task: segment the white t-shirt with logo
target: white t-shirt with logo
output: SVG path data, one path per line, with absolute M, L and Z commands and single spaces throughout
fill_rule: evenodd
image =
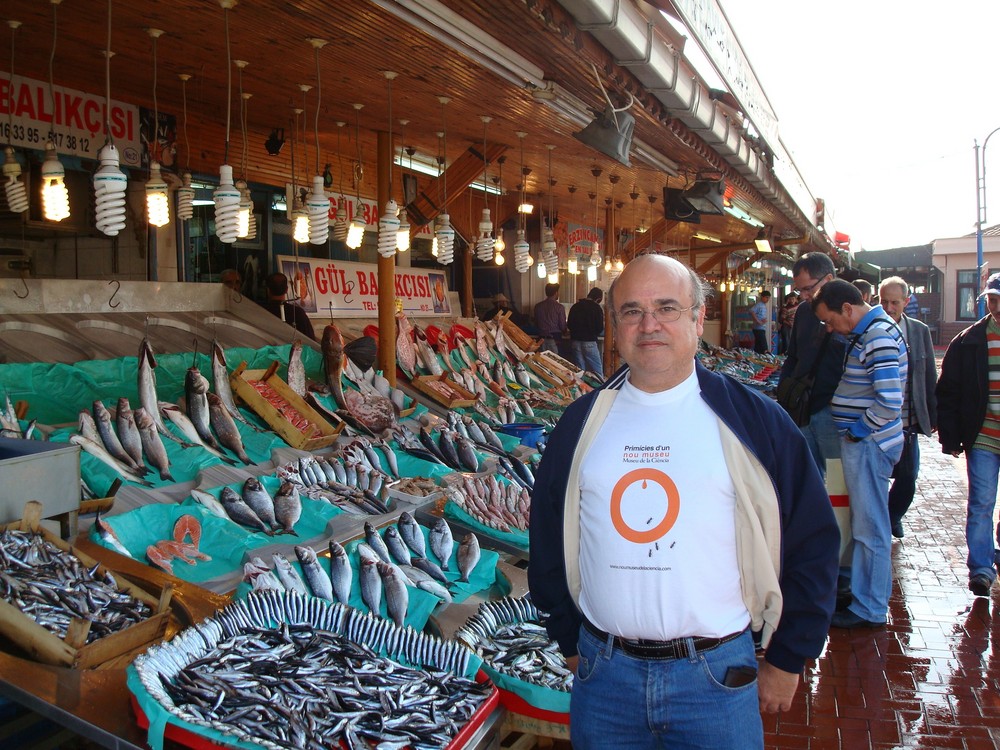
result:
M 718 419 L 701 397 L 695 373 L 673 389 L 650 394 L 624 383 L 603 426 L 581 465 L 581 610 L 598 628 L 622 637 L 661 640 L 692 636 L 719 637 L 745 629 L 750 619 L 741 595 L 735 536 L 735 491 L 722 451 Z

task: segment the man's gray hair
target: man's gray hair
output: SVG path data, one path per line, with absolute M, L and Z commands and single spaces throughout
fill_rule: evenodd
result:
M 689 275 L 692 304 L 691 312 L 693 320 L 697 318 L 698 312 L 705 304 L 707 297 L 715 290 L 707 282 L 698 275 L 696 271 L 678 260 L 669 256 L 654 254 L 642 254 L 633 259 L 630 263 L 645 257 L 659 257 L 680 267 Z M 613 318 L 617 323 L 617 310 L 614 300 L 615 289 L 621 274 L 612 281 L 607 294 L 607 304 Z
M 891 276 L 882 280 L 879 285 L 879 294 L 881 295 L 884 288 L 894 285 L 898 287 L 902 290 L 902 294 L 905 298 L 910 295 L 910 291 L 908 283 L 902 277 L 896 276 Z

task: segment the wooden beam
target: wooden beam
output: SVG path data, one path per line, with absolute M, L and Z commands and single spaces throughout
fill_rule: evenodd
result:
M 482 150 L 470 146 L 463 154 L 453 161 L 443 174 L 427 183 L 414 200 L 405 207 L 412 223 L 418 226 L 425 226 L 450 205 L 463 196 L 470 183 L 483 174 L 484 168 L 484 155 Z M 508 146 L 500 143 L 490 143 L 485 150 L 485 162 L 491 163 L 508 150 Z M 446 200 L 444 200 L 444 185 L 450 188 Z
M 379 369 L 394 388 L 396 384 L 396 364 L 395 273 L 395 254 L 387 258 L 379 255 L 377 259 L 379 344 L 377 357 Z M 389 199 L 390 168 L 392 164 L 393 148 L 389 134 L 381 130 L 377 134 L 377 184 L 378 212 Z

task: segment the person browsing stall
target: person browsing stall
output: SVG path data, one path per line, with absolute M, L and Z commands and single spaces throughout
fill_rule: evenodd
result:
M 299 332 L 315 341 L 314 328 L 306 312 L 299 306 L 291 302 L 286 301 L 288 286 L 288 277 L 279 271 L 268 276 L 265 282 L 268 298 L 261 304 L 264 308 L 290 325 L 296 328 Z
M 804 438 L 778 404 L 728 377 L 705 369 L 695 358 L 704 326 L 707 286 L 693 271 L 669 256 L 642 255 L 630 262 L 607 293 L 614 335 L 625 364 L 604 385 L 572 403 L 552 431 L 537 474 L 531 509 L 529 585 L 534 604 L 549 615 L 545 626 L 575 671 L 571 702 L 571 740 L 576 750 L 615 747 L 763 748 L 761 713 L 789 709 L 805 662 L 821 654 L 835 601 L 839 533 L 828 497 Z M 765 650 L 762 662 L 755 656 L 755 638 Z
M 930 329 L 927 325 L 903 313 L 909 296 L 907 283 L 900 276 L 885 278 L 879 285 L 879 300 L 885 311 L 902 332 L 908 351 L 908 368 L 901 415 L 904 432 L 903 453 L 891 472 L 893 480 L 889 490 L 889 513 L 892 536 L 903 539 L 905 533 L 901 520 L 914 500 L 920 457 L 918 434 L 932 435 L 936 428 L 937 402 L 935 391 L 937 380 L 935 357 Z
M 752 326 L 754 341 L 754 351 L 757 353 L 765 353 L 769 352 L 770 348 L 767 338 L 767 326 L 769 317 L 768 304 L 772 294 L 766 290 L 762 291 L 756 304 L 751 308 Z
M 1000 527 L 996 524 L 994 515 L 1000 470 L 1000 388 L 993 384 L 1000 382 L 1000 272 L 988 277 L 984 293 L 988 314 L 958 334 L 949 344 L 943 360 L 936 392 L 938 408 L 938 436 L 943 452 L 955 456 L 965 454 L 968 482 L 966 537 L 968 552 L 969 589 L 975 596 L 988 597 L 997 575 L 996 566 L 1000 565 Z
M 558 353 L 558 341 L 562 339 L 567 326 L 565 309 L 558 299 L 560 285 L 556 283 L 547 283 L 544 288 L 546 298 L 535 305 L 534 311 L 535 317 L 535 324 L 542 338 L 541 351 L 550 351 Z
M 601 352 L 597 341 L 604 331 L 604 311 L 600 304 L 603 299 L 603 291 L 596 287 L 591 289 L 586 297 L 579 300 L 571 307 L 567 319 L 567 326 L 570 333 L 573 360 L 581 369 L 590 371 L 603 378 L 604 374 Z
M 853 599 L 847 607 L 833 616 L 832 625 L 844 628 L 885 626 L 892 578 L 890 525 L 888 506 L 888 486 L 891 473 L 902 452 L 903 440 L 901 413 L 908 366 L 907 350 L 901 331 L 880 305 L 872 306 L 864 303 L 860 291 L 848 281 L 836 279 L 826 284 L 813 298 L 814 311 L 823 326 L 834 332 L 850 337 L 843 374 L 831 401 L 831 413 L 841 435 L 841 461 L 850 503 L 850 523 L 853 541 L 850 574 Z

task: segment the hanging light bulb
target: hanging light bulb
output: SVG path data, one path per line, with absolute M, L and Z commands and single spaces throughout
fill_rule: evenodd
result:
M 115 237 L 125 227 L 127 178 L 120 168 L 119 155 L 116 146 L 108 143 L 99 150 L 99 168 L 93 178 L 96 203 L 96 226 L 105 236 Z
M 524 273 L 529 269 L 531 259 L 529 251 L 530 247 L 525 235 L 525 229 L 517 229 L 517 237 L 513 247 L 515 269 L 520 273 Z
M 13 148 L 9 146 L 5 148 L 5 162 L 3 166 L 3 174 L 7 179 L 5 186 L 6 196 L 8 209 L 15 213 L 20 213 L 28 209 L 28 199 L 25 185 L 20 181 L 21 167 L 15 155 Z
M 349 226 L 346 241 L 346 245 L 351 249 L 358 249 L 363 244 L 366 223 L 362 205 L 359 202 L 354 217 Z
M 438 262 L 443 265 L 447 265 L 453 262 L 454 258 L 454 247 L 455 231 L 450 222 L 449 214 L 445 213 L 441 213 L 437 218 L 435 233 L 435 237 L 438 242 Z
M 390 198 L 386 203 L 384 210 L 379 220 L 379 227 L 377 249 L 379 254 L 383 257 L 393 257 L 396 251 L 397 233 L 399 228 L 398 205 L 394 199 Z
M 306 210 L 308 217 L 308 241 L 315 245 L 321 245 L 326 243 L 329 235 L 329 212 L 330 202 L 324 188 L 322 175 L 315 175 L 313 179 L 313 189 L 306 199 Z
M 343 188 L 343 159 L 341 151 L 340 131 L 346 125 L 346 121 L 337 121 L 337 147 L 338 161 L 340 172 L 340 195 L 338 196 L 337 205 L 334 222 L 331 233 L 334 240 L 344 242 L 347 237 L 349 225 Z
M 502 252 L 506 249 L 506 245 L 503 239 L 503 231 L 501 227 L 497 232 L 494 247 L 496 252 Z
M 216 234 L 220 241 L 227 244 L 235 242 L 238 237 L 238 218 L 240 198 L 239 190 L 234 186 L 232 166 L 223 163 L 220 167 L 220 183 L 213 193 L 213 199 L 215 210 Z
M 557 270 L 548 274 L 547 279 L 548 283 L 553 283 L 551 284 L 559 283 L 559 275 Z
M 589 282 L 595 282 L 597 279 L 598 265 L 594 264 L 588 266 L 586 274 Z
M 241 179 L 236 181 L 235 185 L 240 194 L 240 199 L 238 217 L 238 227 L 237 232 L 238 238 L 243 239 L 248 237 L 250 230 L 250 221 L 252 213 L 252 203 L 246 181 Z
M 589 262 L 592 267 L 600 266 L 602 259 L 599 242 L 595 240 L 592 244 L 592 252 L 589 259 Z
M 192 175 L 186 167 L 182 177 L 182 185 L 177 191 L 177 217 L 183 221 L 189 221 L 193 216 L 193 204 L 195 192 L 192 186 Z M 182 84 L 183 114 L 183 127 L 186 153 L 189 160 L 190 150 L 188 146 L 187 131 L 187 111 L 186 88 L 187 81 L 191 78 L 191 74 L 178 74 Z
M 45 145 L 46 157 L 41 167 L 43 214 L 45 219 L 51 221 L 61 221 L 70 216 L 70 211 L 68 193 L 64 180 L 65 176 L 64 168 L 58 158 L 55 145 L 49 140 Z
M 579 271 L 578 262 L 577 258 L 574 256 L 570 256 L 567 262 L 567 272 L 572 275 L 578 275 Z
M 540 279 L 544 279 L 546 276 L 546 265 L 544 261 L 540 260 L 537 265 L 536 268 L 537 277 Z
M 161 176 L 160 165 L 156 160 L 150 162 L 150 177 L 146 184 L 146 194 L 147 216 L 150 224 L 157 227 L 161 227 L 169 223 L 169 202 L 166 184 Z
M 718 287 L 718 291 L 722 293 L 724 293 L 725 292 L 727 287 L 725 279 L 720 277 L 720 279 Z
M 436 258 L 439 256 L 439 243 L 438 238 L 436 233 L 435 233 L 432 240 L 431 251 L 432 256 Z
M 625 265 L 622 259 L 620 257 L 615 259 L 615 271 L 620 274 L 624 269 Z
M 612 260 L 609 256 L 605 262 L 604 267 L 605 273 L 611 273 L 613 269 Z
M 353 103 L 356 114 L 356 139 L 357 159 L 355 171 L 356 189 L 356 201 L 355 212 L 348 229 L 346 244 L 350 249 L 359 249 L 363 243 L 365 230 L 367 225 L 360 197 L 360 186 L 363 174 L 360 145 L 360 110 L 365 106 L 360 103 Z
M 492 220 L 488 206 L 484 204 L 479 225 L 479 233 L 476 243 L 476 257 L 485 262 L 493 258 L 495 243 Z M 487 143 L 486 132 L 488 123 L 493 119 L 489 116 L 479 116 L 484 126 L 483 149 L 483 184 L 485 188 L 487 180 L 487 159 L 486 155 Z M 484 201 L 487 194 L 484 191 Z
M 192 176 L 190 172 L 184 172 L 182 176 L 182 185 L 177 191 L 178 200 L 177 215 L 182 221 L 187 221 L 193 217 L 193 203 L 195 195 L 195 191 L 192 185 Z
M 729 292 L 733 292 L 735 288 L 735 282 L 731 279 L 730 279 L 727 284 Z
M 494 261 L 497 266 L 502 266 L 505 262 L 505 258 L 501 252 L 497 251 L 494 257 Z
M 293 218 L 293 239 L 300 244 L 306 244 L 309 240 L 309 216 L 300 198 L 297 194 L 294 199 Z
M 410 226 L 408 222 L 406 208 L 404 207 L 399 210 L 398 218 L 399 226 L 397 231 L 396 244 L 396 248 L 398 252 L 407 252 L 410 248 Z
M 11 146 L 6 146 L 5 151 L 5 160 L 2 171 L 3 175 L 7 178 L 5 189 L 8 210 L 14 213 L 21 213 L 27 210 L 29 204 L 25 185 L 20 181 L 21 167 Z M 11 47 L 10 80 L 14 80 L 14 40 L 16 32 L 21 23 L 14 20 L 7 20 L 12 33 Z M 12 131 L 13 127 L 12 120 L 12 113 L 13 107 L 8 107 L 8 132 Z

